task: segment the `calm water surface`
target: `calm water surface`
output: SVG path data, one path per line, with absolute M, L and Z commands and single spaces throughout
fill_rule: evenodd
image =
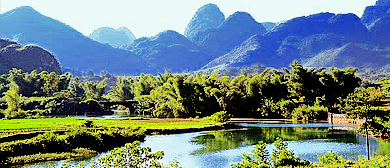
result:
M 316 156 L 333 151 L 344 156 L 344 158 L 353 160 L 357 159 L 359 155 L 365 156 L 366 147 L 365 146 L 365 138 L 350 131 L 338 130 L 335 126 L 328 124 L 257 124 L 243 123 L 238 125 L 245 127 L 241 129 L 197 132 L 193 133 L 149 136 L 145 138 L 145 142 L 141 142 L 141 146 L 151 147 L 153 152 L 160 150 L 166 152 L 162 162 L 165 164 L 175 159 L 180 162 L 180 166 L 192 168 L 229 167 L 234 163 L 240 162 L 242 158 L 242 153 L 249 153 L 259 141 L 263 141 L 267 143 L 267 149 L 270 153 L 275 149 L 272 143 L 276 137 L 280 137 L 288 142 L 288 148 L 293 150 L 300 158 L 313 162 L 318 161 Z M 370 139 L 371 153 L 384 154 L 390 153 L 390 142 Z M 43 164 L 24 166 L 27 167 L 60 167 L 64 161 Z M 78 163 L 74 161 L 72 164 Z

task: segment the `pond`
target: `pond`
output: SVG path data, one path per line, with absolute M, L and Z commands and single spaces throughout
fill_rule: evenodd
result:
M 180 166 L 189 168 L 230 167 L 231 164 L 239 162 L 242 158 L 242 153 L 249 153 L 259 141 L 263 141 L 267 143 L 267 150 L 270 152 L 275 149 L 272 143 L 276 137 L 280 137 L 288 142 L 288 148 L 293 150 L 300 158 L 313 162 L 318 161 L 316 156 L 333 151 L 344 156 L 344 158 L 353 160 L 358 159 L 359 155 L 365 156 L 366 147 L 365 146 L 365 138 L 350 131 L 342 130 L 335 126 L 330 124 L 319 123 L 315 124 L 259 124 L 241 123 L 242 128 L 238 129 L 211 131 L 207 131 L 181 134 L 163 135 L 147 136 L 140 146 L 146 146 L 151 147 L 153 152 L 160 150 L 166 152 L 162 161 L 165 165 L 169 162 L 175 159 L 180 162 Z M 370 138 L 370 144 L 371 154 L 388 154 L 390 150 L 390 144 L 386 141 L 382 141 Z M 42 164 L 26 166 L 24 167 L 60 167 L 63 162 L 53 162 L 49 164 Z

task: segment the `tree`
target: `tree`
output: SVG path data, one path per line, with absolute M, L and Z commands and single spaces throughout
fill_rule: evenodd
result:
M 36 70 L 35 70 L 30 73 L 24 72 L 19 69 L 12 69 L 7 79 L 10 83 L 12 81 L 16 83 L 19 87 L 19 93 L 26 97 L 37 96 L 52 96 L 54 93 L 68 89 L 72 76 L 70 73 L 67 73 L 62 75 L 58 75 L 54 72 L 50 73 L 43 71 L 38 74 Z
M 363 123 L 362 127 L 365 131 L 366 135 L 367 155 L 368 159 L 370 159 L 369 149 L 368 132 L 369 129 L 376 129 L 372 126 L 378 125 L 377 124 L 374 119 L 377 117 L 384 117 L 385 112 L 381 111 L 377 106 L 381 100 L 385 98 L 385 92 L 380 88 L 376 88 L 371 87 L 367 88 L 359 88 L 355 90 L 355 92 L 350 94 L 344 99 L 341 98 L 339 99 L 341 103 L 339 106 L 340 111 L 341 111 L 349 117 L 355 119 L 364 119 L 364 123 Z
M 146 75 L 142 74 L 139 78 L 134 81 L 133 88 L 135 96 L 136 97 L 138 97 L 144 95 L 149 95 L 153 89 L 154 89 L 157 87 L 162 85 L 164 83 L 159 84 L 159 83 L 156 78 L 150 75 Z M 162 76 L 161 73 L 160 75 Z M 164 77 L 159 77 L 162 78 Z
M 3 112 L 6 118 L 10 118 L 19 117 L 16 115 L 19 115 L 18 112 L 21 111 L 20 106 L 20 104 L 22 100 L 22 98 L 19 93 L 19 89 L 18 85 L 14 82 L 11 82 L 9 88 L 9 90 L 4 93 L 4 98 L 2 98 L 6 101 L 7 105 L 7 109 Z
M 134 98 L 133 85 L 133 79 L 129 77 L 130 78 L 119 77 L 117 80 L 116 86 L 111 88 L 107 97 L 113 100 L 118 101 L 131 100 Z
M 154 115 L 158 117 L 159 116 L 165 116 L 169 117 L 170 116 L 181 117 L 187 112 L 184 107 L 182 103 L 183 99 L 180 94 L 179 82 L 182 82 L 183 79 L 173 78 L 173 77 L 168 79 L 168 81 L 163 84 L 164 85 L 158 87 L 153 90 L 152 91 L 150 95 L 151 99 L 155 102 L 156 108 L 154 112 Z
M 316 101 L 316 97 L 320 97 L 324 94 L 321 92 L 323 89 L 323 85 L 320 80 L 321 77 L 325 74 L 324 72 L 325 68 L 321 68 L 317 70 L 314 68 L 306 68 L 301 65 L 296 61 L 291 65 L 292 69 L 291 72 L 287 71 L 288 72 L 286 76 L 287 77 L 287 81 L 288 89 L 291 94 L 292 97 L 299 98 L 304 98 L 304 100 L 308 103 L 313 103 Z
M 104 95 L 105 91 L 105 87 L 107 86 L 106 82 L 107 78 L 105 78 L 105 79 L 98 83 L 91 82 L 87 82 L 81 83 L 81 88 L 83 89 L 85 98 L 88 99 L 101 100 L 103 95 Z

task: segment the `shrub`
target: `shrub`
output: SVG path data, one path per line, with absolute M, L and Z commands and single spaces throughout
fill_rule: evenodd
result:
M 267 150 L 266 149 L 266 145 L 265 143 L 261 141 L 256 145 L 254 150 L 252 150 L 252 152 L 255 158 L 253 159 L 251 154 L 243 154 L 244 159 L 239 163 L 231 165 L 236 168 L 267 168 L 271 167 L 290 166 L 294 167 L 297 166 L 304 166 L 309 164 L 309 162 L 307 161 L 302 162 L 295 154 L 292 150 L 288 150 L 287 145 L 288 144 L 281 139 L 282 138 L 277 138 L 275 142 L 274 143 L 275 148 L 276 146 L 276 150 L 272 152 L 271 159 L 269 159 L 269 154 Z
M 293 101 L 289 100 L 282 100 L 277 103 L 277 104 L 279 107 L 280 112 L 283 117 L 287 118 L 291 118 L 292 113 L 295 108 L 296 108 L 296 104 Z
M 319 155 L 317 156 L 319 160 L 320 165 L 321 164 L 325 164 L 340 163 L 344 162 L 344 160 L 342 156 L 340 155 L 338 155 L 332 151 L 323 155 Z
M 290 151 L 287 147 L 287 143 L 282 140 L 281 138 L 277 138 L 275 142 L 274 143 L 275 148 L 276 146 L 276 151 L 273 151 L 272 154 L 270 163 L 273 167 L 286 166 L 295 166 L 306 165 L 310 163 L 306 161 L 305 162 L 301 162 L 300 158 L 291 150 Z
M 305 120 L 305 121 L 317 119 L 325 119 L 327 115 L 328 110 L 326 107 L 318 105 L 312 106 L 308 106 L 304 105 L 299 107 L 298 107 L 293 110 L 292 117 L 293 120 Z
M 67 137 L 65 142 L 71 146 L 70 148 L 80 148 L 78 147 L 84 148 L 88 148 L 95 149 L 99 147 L 101 143 L 99 142 L 101 141 L 100 137 L 93 133 L 84 129 L 77 129 L 70 132 L 68 132 L 65 134 Z
M 136 167 L 134 168 L 141 167 L 162 167 L 162 164 L 157 161 L 162 159 L 164 155 L 164 151 L 158 151 L 155 153 L 151 153 L 151 148 L 147 147 L 140 147 L 138 141 L 135 142 L 126 144 L 124 148 L 115 148 L 114 150 L 110 151 L 110 154 L 106 155 L 98 160 L 98 161 L 93 163 L 93 167 Z
M 225 122 L 229 120 L 232 116 L 233 115 L 229 114 L 225 111 L 221 111 L 219 112 L 214 113 L 211 117 L 210 116 L 211 120 L 213 120 L 219 122 Z
M 28 115 L 27 111 L 24 111 L 20 109 L 20 108 L 14 111 L 15 110 L 11 110 L 7 108 L 7 109 L 3 111 L 4 117 L 4 118 L 9 119 L 24 118 L 26 118 Z
M 243 155 L 244 159 L 239 163 L 235 164 L 232 164 L 232 167 L 239 168 L 255 168 L 253 167 L 260 168 L 268 168 L 270 167 L 269 162 L 269 154 L 267 150 L 266 149 L 266 143 L 262 141 L 260 141 L 255 147 L 255 149 L 251 151 L 254 155 L 255 157 L 253 160 L 251 154 L 248 154 L 244 153 Z
M 279 112 L 278 114 L 279 108 L 277 104 L 274 100 L 270 99 L 265 99 L 263 102 L 263 103 L 259 109 L 257 109 L 261 114 L 262 116 L 266 116 L 270 118 L 279 118 L 280 116 Z

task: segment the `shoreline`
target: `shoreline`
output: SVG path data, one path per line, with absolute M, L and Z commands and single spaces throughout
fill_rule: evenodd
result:
M 237 121 L 239 121 L 246 123 L 264 123 L 275 124 L 279 123 L 282 124 L 287 122 L 291 122 L 291 120 L 279 119 L 251 119 L 245 118 L 240 119 L 234 118 L 232 123 L 232 121 L 231 120 L 227 122 L 223 123 L 218 123 L 214 125 L 212 125 L 196 128 L 190 128 L 158 129 L 153 128 L 149 129 L 145 129 L 145 137 L 147 136 L 162 135 L 177 134 L 197 132 L 206 131 L 220 130 L 225 129 L 230 129 L 239 128 L 241 127 L 234 124 L 237 123 L 241 123 Z M 9 167 L 26 165 L 33 164 L 50 161 L 57 161 L 67 159 L 75 160 L 80 159 L 87 157 L 93 157 L 103 152 L 98 152 L 95 154 L 87 153 L 84 155 L 78 155 L 78 154 L 74 152 L 75 157 L 69 157 L 61 158 L 61 157 L 53 159 L 52 158 L 45 160 L 35 160 L 31 162 L 20 164 L 3 164 L 3 166 Z M 327 123 L 329 122 L 323 121 L 315 121 L 318 123 Z M 347 127 L 341 127 L 342 128 L 350 128 L 349 130 L 351 131 L 351 128 L 349 126 L 345 126 Z M 56 154 L 60 155 L 67 152 L 62 152 Z M 33 132 L 31 133 L 27 133 L 30 134 L 37 134 L 37 132 Z M 21 134 L 15 134 L 17 135 L 12 135 L 15 136 L 21 136 Z M 298 122 L 298 124 L 302 124 L 306 122 Z M 67 132 L 63 130 L 61 131 L 55 131 L 58 132 Z M 3 138 L 11 138 L 9 137 L 2 137 L 0 140 Z M 356 131 L 356 128 L 352 130 L 352 131 Z M 39 133 L 43 133 L 46 131 L 43 131 Z M 341 129 L 340 128 L 340 127 L 336 127 L 337 128 Z M 144 141 L 144 138 L 143 140 L 140 141 Z M 248 122 L 243 122 L 246 121 Z M 255 121 L 257 122 L 252 122 Z M 373 137 L 376 138 L 378 137 Z M 131 142 L 126 142 L 129 143 Z
M 212 125 L 199 128 L 189 128 L 167 129 L 145 129 L 145 137 L 141 140 L 139 141 L 143 141 L 146 136 L 160 135 L 177 134 L 197 132 L 204 131 L 220 130 L 224 129 L 233 128 L 237 127 L 232 124 L 228 123 L 222 123 L 220 124 Z M 1 165 L 5 167 L 16 167 L 44 162 L 57 161 L 68 159 L 75 160 L 85 158 L 93 157 L 105 152 L 100 152 L 94 151 L 97 152 L 93 154 L 89 153 L 82 154 L 74 152 L 68 153 L 70 152 L 51 153 L 47 153 L 49 156 L 50 154 L 59 156 L 65 154 L 70 154 L 63 157 L 59 157 L 43 158 L 33 160 L 29 162 L 17 163 L 10 163 L 0 164 Z M 20 139 L 16 137 L 30 137 L 45 133 L 45 131 L 41 131 L 39 132 L 32 132 L 25 134 L 17 134 L 10 136 L 0 138 L 0 140 L 4 138 L 7 139 Z M 65 131 L 55 131 L 58 132 L 67 132 Z M 7 142 L 13 142 L 11 141 L 4 141 Z M 28 156 L 34 156 L 32 155 L 25 155 Z M 5 142 L 0 142 L 0 143 L 4 143 Z M 130 143 L 132 142 L 128 142 L 126 143 Z M 121 146 L 116 146 L 119 147 Z

